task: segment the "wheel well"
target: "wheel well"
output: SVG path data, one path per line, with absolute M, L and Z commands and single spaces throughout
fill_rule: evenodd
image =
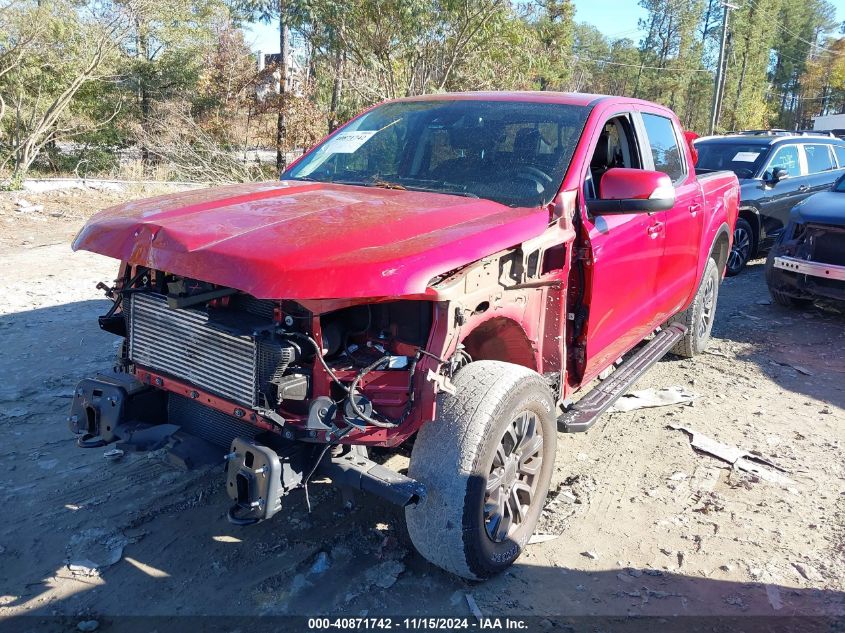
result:
M 536 360 L 534 348 L 522 328 L 513 320 L 503 317 L 495 317 L 482 323 L 473 330 L 463 341 L 466 350 L 473 360 L 495 360 L 517 364 L 536 371 Z
M 714 244 L 711 252 L 711 256 L 716 262 L 720 277 L 723 275 L 727 262 L 730 249 L 729 248 L 729 237 L 726 231 L 719 232 L 719 234 Z
M 756 253 L 759 244 L 760 228 L 760 217 L 753 209 L 745 208 L 739 210 L 739 217 L 746 220 L 750 225 L 752 229 L 752 249 L 751 256 L 753 257 Z

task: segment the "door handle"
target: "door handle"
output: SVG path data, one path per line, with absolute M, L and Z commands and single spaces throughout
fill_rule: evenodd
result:
M 650 238 L 655 239 L 663 232 L 664 223 L 660 222 L 656 222 L 656 223 L 648 227 L 647 232 Z
M 804 193 L 802 192 L 806 192 L 810 190 L 810 187 L 807 185 L 801 185 L 798 187 L 798 191 Z
M 688 209 L 691 215 L 694 217 L 696 216 L 698 212 L 701 208 L 701 204 L 699 203 L 694 203 L 689 206 Z

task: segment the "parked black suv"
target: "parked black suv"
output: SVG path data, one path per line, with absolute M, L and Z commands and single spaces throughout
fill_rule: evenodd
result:
M 810 197 L 793 208 L 789 222 L 770 252 L 766 264 L 766 278 L 770 293 L 775 302 L 785 306 L 802 306 L 811 304 L 818 297 L 845 300 L 845 175 L 836 182 L 831 190 Z
M 705 137 L 696 140 L 694 145 L 698 153 L 696 172 L 701 173 L 722 170 L 731 170 L 738 176 L 741 185 L 739 218 L 735 227 L 733 247 L 727 265 L 727 275 L 736 275 L 744 268 L 748 260 L 771 247 L 788 222 L 789 213 L 793 206 L 811 194 L 829 189 L 845 169 L 845 141 L 833 137 L 761 132 Z

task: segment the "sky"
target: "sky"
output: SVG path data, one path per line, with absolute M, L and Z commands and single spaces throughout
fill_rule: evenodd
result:
M 637 42 L 641 36 L 638 27 L 638 19 L 645 16 L 645 10 L 641 8 L 636 0 L 574 0 L 576 10 L 575 21 L 590 23 L 595 26 L 604 34 L 612 39 L 628 37 Z M 247 29 L 247 40 L 255 51 L 278 52 L 278 33 L 273 25 L 256 24 Z M 829 0 L 836 8 L 838 22 L 845 21 L 845 0 Z M 736 3 L 744 0 L 732 0 Z

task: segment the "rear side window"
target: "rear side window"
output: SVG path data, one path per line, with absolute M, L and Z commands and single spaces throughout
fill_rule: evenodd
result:
M 838 145 L 834 145 L 833 147 L 837 160 L 838 164 L 840 168 L 845 168 L 845 147 Z
M 681 151 L 672 121 L 669 118 L 653 114 L 643 113 L 642 117 L 650 145 L 654 164 L 654 169 L 669 175 L 673 182 L 682 178 L 686 173 Z
M 812 174 L 836 169 L 828 145 L 818 144 L 819 145 L 807 144 L 804 147 L 808 165 L 808 172 Z
M 788 177 L 796 177 L 801 175 L 800 163 L 799 159 L 798 148 L 796 145 L 787 145 L 777 149 L 766 173 L 770 177 L 775 168 L 781 168 L 786 170 Z

